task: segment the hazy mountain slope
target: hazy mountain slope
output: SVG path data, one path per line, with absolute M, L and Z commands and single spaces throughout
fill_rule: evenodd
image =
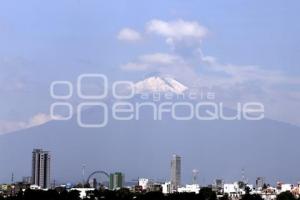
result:
M 183 175 L 186 182 L 191 179 L 191 171 L 194 167 L 200 170 L 201 182 L 205 177 L 206 183 L 214 178 L 220 177 L 230 180 L 240 177 L 241 169 L 246 168 L 246 175 L 252 179 L 256 176 L 265 176 L 270 179 L 275 177 L 289 181 L 296 181 L 300 178 L 298 172 L 300 162 L 297 156 L 300 152 L 298 145 L 299 137 L 299 128 L 270 120 L 254 121 L 204 121 L 192 120 L 183 122 L 166 119 L 162 121 L 155 121 L 147 119 L 136 121 L 114 121 L 110 119 L 108 126 L 100 129 L 80 129 L 74 121 L 60 122 L 51 122 L 42 126 L 33 128 L 15 133 L 0 136 L 0 181 L 9 180 L 11 172 L 14 172 L 16 177 L 30 174 L 31 160 L 31 152 L 33 148 L 40 147 L 52 151 L 53 178 L 61 180 L 81 180 L 81 164 L 87 164 L 87 172 L 99 169 L 109 171 L 120 170 L 124 172 L 129 180 L 141 176 L 157 178 L 169 178 L 170 157 L 174 153 L 180 154 L 183 158 Z M 100 114 L 90 109 L 87 116 L 94 118 Z
M 183 182 L 190 182 L 193 168 L 200 169 L 200 182 L 210 183 L 215 178 L 224 178 L 227 182 L 241 178 L 241 170 L 245 167 L 246 177 L 253 181 L 256 176 L 265 176 L 269 181 L 282 180 L 293 182 L 300 180 L 299 168 L 300 164 L 298 157 L 300 150 L 298 146 L 300 135 L 300 128 L 280 122 L 265 119 L 260 121 L 225 121 L 221 120 L 209 121 L 200 121 L 196 119 L 185 121 L 175 121 L 167 114 L 162 121 L 156 121 L 152 119 L 152 109 L 143 109 L 140 120 L 121 121 L 115 120 L 110 116 L 106 127 L 94 129 L 80 128 L 76 122 L 76 115 L 71 121 L 53 121 L 43 125 L 25 130 L 0 136 L 0 182 L 9 181 L 12 172 L 18 177 L 30 175 L 31 169 L 31 153 L 33 148 L 43 148 L 52 152 L 52 178 L 61 181 L 76 181 L 81 180 L 81 167 L 85 163 L 87 174 L 95 170 L 104 170 L 108 172 L 121 171 L 125 173 L 127 180 L 143 177 L 168 179 L 170 174 L 170 159 L 172 154 L 176 153 L 182 156 Z M 158 88 L 165 88 L 167 92 L 175 90 L 179 93 L 187 89 L 185 86 L 173 79 L 166 79 L 151 77 L 138 84 L 144 91 L 151 92 Z M 100 116 L 101 112 L 96 109 L 88 109 L 83 113 L 87 121 L 93 121 Z M 139 102 L 139 98 L 133 98 L 130 102 L 134 103 Z M 233 110 L 224 110 L 228 114 L 233 114 Z M 109 109 L 114 101 L 111 99 Z

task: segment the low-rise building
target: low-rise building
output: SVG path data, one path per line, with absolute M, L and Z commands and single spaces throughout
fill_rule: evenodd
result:
M 282 193 L 280 192 L 292 191 L 293 187 L 293 185 L 291 184 L 281 184 L 281 190 L 278 192 Z
M 190 184 L 192 185 L 187 185 L 184 187 L 179 187 L 178 190 L 179 194 L 181 192 L 194 193 L 198 194 L 200 190 L 200 188 L 199 184 Z
M 81 200 L 82 199 L 83 199 L 87 197 L 87 192 L 96 190 L 93 188 L 72 188 L 71 191 L 75 191 L 74 190 L 79 192 Z
M 147 190 L 148 187 L 150 182 L 149 179 L 143 178 L 139 178 L 138 183 L 138 185 L 142 187 L 143 190 Z
M 167 194 L 171 193 L 171 188 L 172 190 L 171 186 L 171 182 L 164 182 L 166 183 L 162 184 L 162 192 L 165 194 Z

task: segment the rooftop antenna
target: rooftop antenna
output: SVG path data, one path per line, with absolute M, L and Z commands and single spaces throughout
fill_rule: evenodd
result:
M 14 173 L 12 173 L 11 178 L 11 182 L 13 185 L 14 181 Z
M 193 178 L 193 184 L 197 184 L 197 177 L 199 174 L 199 170 L 195 169 L 192 170 Z
M 245 176 L 245 170 L 246 169 L 242 168 L 242 181 L 246 184 L 248 184 L 248 181 Z
M 86 166 L 84 163 L 82 166 L 82 180 L 83 182 L 81 183 L 85 184 L 85 170 Z

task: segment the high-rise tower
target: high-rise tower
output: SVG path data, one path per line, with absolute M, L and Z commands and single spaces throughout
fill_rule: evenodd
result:
M 177 155 L 174 154 L 172 157 L 171 164 L 171 186 L 173 191 L 177 191 L 178 188 L 181 184 L 181 157 Z
M 110 178 L 109 186 L 110 190 L 112 190 L 121 189 L 124 185 L 124 174 L 120 172 L 116 172 L 111 174 L 110 175 L 109 179 Z
M 50 186 L 50 154 L 48 151 L 44 151 L 41 149 L 34 149 L 32 153 L 32 176 L 31 181 L 32 179 L 32 184 L 40 186 L 42 188 L 49 188 Z

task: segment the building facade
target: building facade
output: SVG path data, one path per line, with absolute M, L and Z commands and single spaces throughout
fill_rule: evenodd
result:
M 197 184 L 193 184 L 191 185 L 187 185 L 184 187 L 179 187 L 178 190 L 179 193 L 194 193 L 199 194 L 200 188 L 201 187 Z
M 117 172 L 110 174 L 109 188 L 110 190 L 114 190 L 121 189 L 124 185 L 124 174 L 123 174 L 120 172 Z
M 172 191 L 177 191 L 178 187 L 180 187 L 181 183 L 181 157 L 177 155 L 174 154 L 172 157 L 171 164 L 171 185 Z
M 32 172 L 31 183 L 34 185 L 40 186 L 42 188 L 50 188 L 50 159 L 51 161 L 50 153 L 41 149 L 34 149 L 32 153 Z
M 264 183 L 264 178 L 262 177 L 257 177 L 256 182 L 256 189 L 258 190 L 262 190 L 264 186 L 265 182 Z
M 149 179 L 143 178 L 139 178 L 138 183 L 138 185 L 142 187 L 142 190 L 146 190 L 148 188 L 150 181 L 149 183 Z

